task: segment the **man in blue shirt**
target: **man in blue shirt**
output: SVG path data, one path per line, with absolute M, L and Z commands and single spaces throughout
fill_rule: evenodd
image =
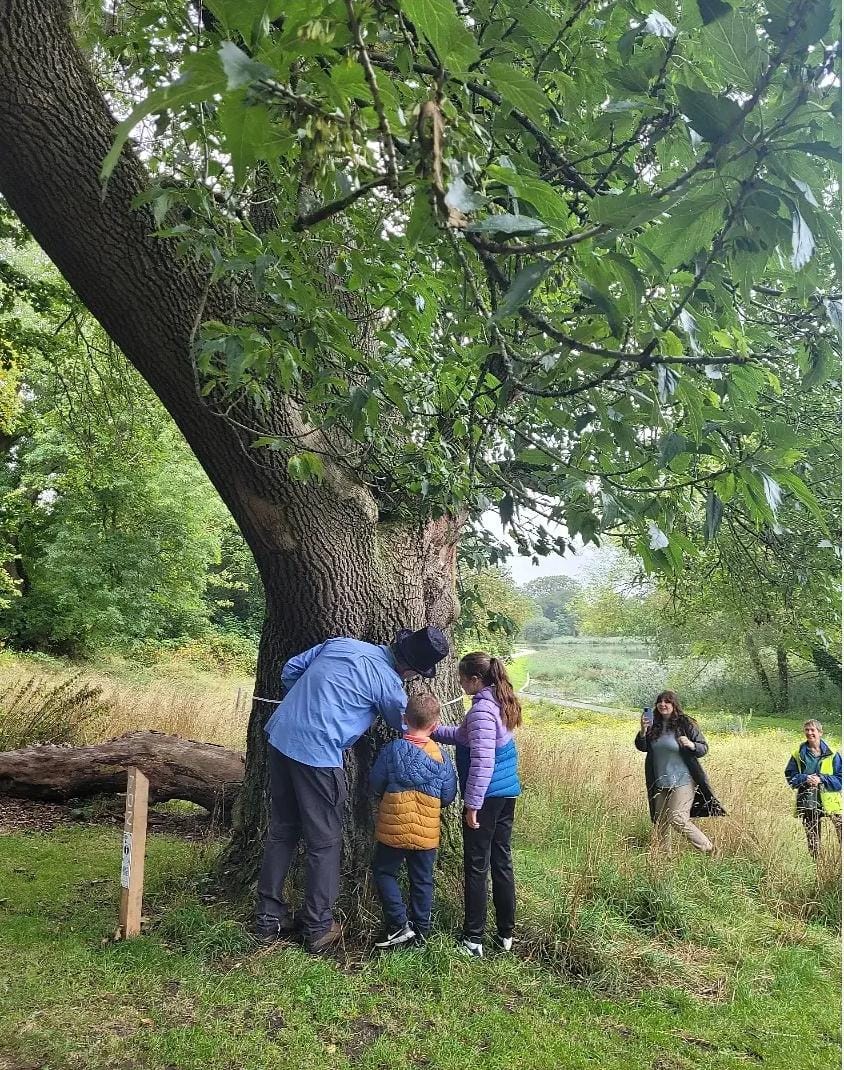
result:
M 417 631 L 401 630 L 392 646 L 380 646 L 349 638 L 332 638 L 290 659 L 282 669 L 282 682 L 286 694 L 266 724 L 271 802 L 270 821 L 259 882 L 254 934 L 261 943 L 269 943 L 294 931 L 294 920 L 283 893 L 285 880 L 300 839 L 306 844 L 305 891 L 299 917 L 307 949 L 317 954 L 327 950 L 341 939 L 342 931 L 332 915 L 339 891 L 343 812 L 347 795 L 342 753 L 359 739 L 380 714 L 395 731 L 400 731 L 407 697 L 403 684 L 417 676 L 434 677 L 436 664 L 450 652 L 447 638 L 439 628 L 429 627 Z

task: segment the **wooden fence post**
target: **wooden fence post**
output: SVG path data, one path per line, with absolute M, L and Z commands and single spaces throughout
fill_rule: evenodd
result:
M 126 939 L 139 935 L 142 910 L 144 866 L 147 827 L 149 780 L 137 767 L 130 767 L 128 771 L 124 830 L 122 853 L 120 923 L 118 933 L 121 938 Z

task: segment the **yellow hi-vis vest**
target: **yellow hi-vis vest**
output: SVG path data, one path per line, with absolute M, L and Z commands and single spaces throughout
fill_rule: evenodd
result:
M 842 791 L 830 791 L 821 785 L 819 789 L 819 799 L 821 807 L 826 814 L 842 814 Z M 833 775 L 834 771 L 833 763 L 834 753 L 830 753 L 821 759 L 818 772 L 822 775 Z M 800 747 L 793 755 L 800 773 L 804 771 Z

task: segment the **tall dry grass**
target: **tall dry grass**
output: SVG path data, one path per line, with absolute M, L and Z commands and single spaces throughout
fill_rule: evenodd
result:
M 0 749 L 11 749 L 32 743 L 47 742 L 82 744 L 95 742 L 140 729 L 154 730 L 241 750 L 245 747 L 250 695 L 246 690 L 226 686 L 206 687 L 167 680 L 156 683 L 132 683 L 94 672 L 77 673 L 57 672 L 30 673 L 16 665 L 0 667 Z

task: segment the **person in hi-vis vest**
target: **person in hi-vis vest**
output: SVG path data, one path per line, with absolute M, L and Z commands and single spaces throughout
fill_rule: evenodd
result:
M 785 769 L 785 777 L 790 787 L 796 790 L 796 813 L 803 821 L 810 853 L 815 860 L 818 856 L 821 839 L 821 820 L 825 815 L 835 828 L 840 848 L 842 836 L 842 762 L 840 753 L 833 751 L 822 738 L 824 726 L 818 721 L 810 718 L 803 725 L 806 738 L 793 753 Z

